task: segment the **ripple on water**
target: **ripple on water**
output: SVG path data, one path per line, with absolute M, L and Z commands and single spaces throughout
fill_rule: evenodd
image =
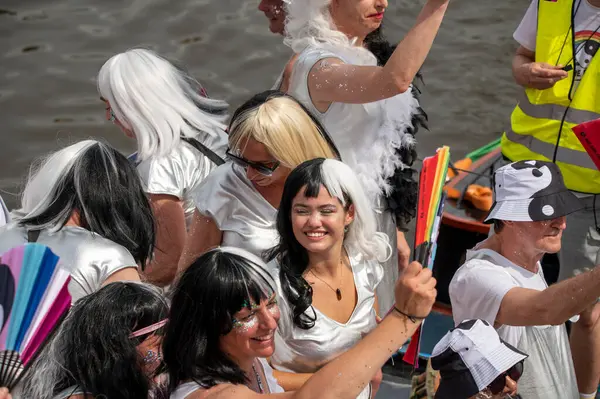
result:
M 31 10 L 33 11 L 24 12 L 19 14 L 22 21 L 38 21 L 45 20 L 49 19 L 49 15 L 43 10 Z
M 25 55 L 27 55 L 39 52 L 48 52 L 51 50 L 51 46 L 48 44 L 31 44 L 10 50 L 6 53 L 4 55 L 9 58 Z
M 75 53 L 65 54 L 61 55 L 62 58 L 68 61 L 80 62 L 97 61 L 102 61 L 106 60 L 111 57 L 114 53 L 102 52 L 81 52 L 79 53 Z
M 60 126 L 79 127 L 86 127 L 103 125 L 106 121 L 101 115 L 58 115 L 60 116 L 40 117 L 27 118 L 24 122 L 27 125 L 33 127 L 56 128 Z
M 58 98 L 54 97 L 48 100 L 45 105 L 49 107 L 56 108 L 68 107 L 72 109 L 74 107 L 94 106 L 98 106 L 99 108 L 104 106 L 99 97 L 99 95 L 87 95 L 83 96 L 79 96 L 61 97 Z
M 271 58 L 273 57 L 273 53 L 271 51 L 267 50 L 259 50 L 251 53 L 247 56 L 245 58 L 246 61 L 250 61 L 258 59 Z
M 94 37 L 105 37 L 110 36 L 111 32 L 110 28 L 106 26 L 98 25 L 80 25 L 79 24 L 78 29 Z
M 5 15 L 16 16 L 18 12 L 10 10 L 6 9 L 0 8 L 0 15 Z
M 208 42 L 207 35 L 202 35 L 198 34 L 196 35 L 192 35 L 182 38 L 174 40 L 173 43 L 176 45 L 182 45 L 186 46 L 205 43 Z
M 8 99 L 13 96 L 16 92 L 15 90 L 10 90 L 0 89 L 0 102 Z

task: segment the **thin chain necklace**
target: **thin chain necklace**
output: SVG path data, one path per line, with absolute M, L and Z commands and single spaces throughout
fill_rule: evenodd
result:
M 253 371 L 255 375 L 256 380 L 258 389 L 259 389 L 259 393 L 264 393 L 264 390 L 262 380 L 253 362 L 252 367 Z
M 342 293 L 341 289 L 342 285 L 343 269 L 342 264 L 343 266 L 343 258 L 340 258 L 340 281 L 339 288 L 335 289 L 329 284 L 321 278 L 315 274 L 312 268 L 310 270 L 311 274 L 318 279 L 328 286 L 331 290 L 335 292 L 338 301 L 341 301 L 342 297 Z

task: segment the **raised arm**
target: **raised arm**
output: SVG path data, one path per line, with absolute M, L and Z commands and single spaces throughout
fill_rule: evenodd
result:
M 222 385 L 189 398 L 216 399 L 278 399 L 283 397 L 298 399 L 355 399 L 379 371 L 383 365 L 412 335 L 420 324 L 421 320 L 413 320 L 394 311 L 387 316 L 375 329 L 360 341 L 353 348 L 329 363 L 317 372 L 297 391 L 280 394 L 260 395 L 243 386 Z M 424 317 L 428 315 L 435 300 L 436 294 L 435 286 L 436 282 L 429 269 L 423 269 L 420 264 L 412 262 L 397 282 L 395 291 L 396 307 L 408 315 Z
M 600 297 L 600 266 L 590 271 L 556 284 L 543 291 L 532 290 L 523 288 L 513 288 L 508 291 L 503 298 L 497 316 L 496 321 L 501 324 L 517 326 L 552 325 L 558 325 L 563 323 L 573 316 L 581 313 Z
M 367 103 L 391 97 L 404 92 L 408 90 L 417 73 L 423 64 L 431 48 L 434 39 L 437 34 L 450 0 L 427 0 L 413 27 L 399 44 L 384 67 L 368 66 L 358 66 L 346 64 L 340 60 L 332 58 L 319 61 L 312 68 L 308 81 L 310 94 L 314 104 L 318 109 L 331 102 L 354 103 Z
M 209 217 L 203 215 L 196 209 L 193 216 L 193 220 L 187 237 L 185 246 L 179 261 L 178 272 L 180 273 L 185 270 L 201 255 L 209 249 L 219 246 L 222 240 L 222 233 L 219 229 L 214 220 Z

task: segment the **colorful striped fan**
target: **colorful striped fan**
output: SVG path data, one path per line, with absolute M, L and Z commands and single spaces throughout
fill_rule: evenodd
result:
M 47 247 L 39 244 L 27 244 L 12 249 L 0 256 L 0 386 L 11 388 L 15 386 L 23 373 L 33 361 L 71 306 L 71 298 L 68 289 L 71 274 L 57 266 L 59 258 Z
M 438 235 L 446 196 L 443 190 L 448 170 L 450 155 L 448 146 L 444 146 L 436 151 L 435 155 L 424 159 L 420 174 L 419 191 L 414 250 L 413 255 L 415 260 L 428 268 L 432 268 L 435 256 Z M 421 336 L 424 325 L 424 321 L 412 337 L 403 360 L 417 368 L 418 359 Z

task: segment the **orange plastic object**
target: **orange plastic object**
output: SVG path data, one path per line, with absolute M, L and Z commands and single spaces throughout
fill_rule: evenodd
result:
M 453 164 L 455 168 L 460 169 L 466 170 L 470 170 L 471 167 L 473 162 L 470 158 L 465 158 L 460 160 Z M 453 169 L 451 167 L 448 169 L 447 176 L 448 178 L 452 178 L 457 175 L 455 174 Z
M 464 198 L 464 200 L 471 202 L 472 205 L 478 209 L 484 211 L 490 211 L 493 201 L 493 194 L 491 188 L 479 185 L 473 184 L 467 188 Z M 455 188 L 451 187 L 444 187 L 444 190 L 447 194 L 448 198 L 454 199 L 458 199 L 462 193 Z

